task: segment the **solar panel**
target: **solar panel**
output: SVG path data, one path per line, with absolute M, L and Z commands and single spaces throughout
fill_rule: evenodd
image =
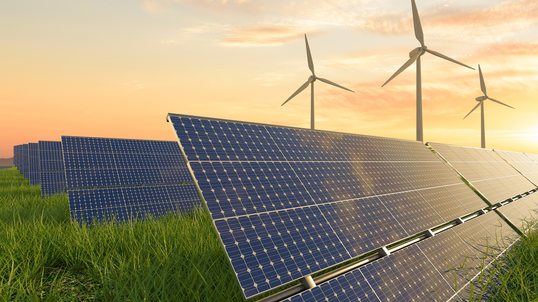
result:
M 28 146 L 28 166 L 29 180 L 31 185 L 38 185 L 39 183 L 40 176 L 39 175 L 39 154 L 38 143 L 29 143 Z
M 538 164 L 533 161 L 529 156 L 523 153 L 507 151 L 493 150 L 498 154 L 521 173 L 528 179 L 536 185 L 538 182 Z
M 418 247 L 414 245 L 403 249 L 360 268 L 365 278 L 381 301 L 447 301 L 456 294 L 449 284 L 428 260 Z
M 22 172 L 24 179 L 29 179 L 28 164 L 29 157 L 29 153 L 28 144 L 23 144 L 22 153 L 22 165 L 21 163 L 22 168 Z
M 427 143 L 442 156 L 485 197 L 493 204 L 508 199 L 512 197 L 536 188 L 535 186 L 516 170 L 513 168 L 492 150 L 439 144 L 435 143 Z
M 366 281 L 360 270 L 357 269 L 324 283 L 320 284 L 320 285 L 282 301 L 285 302 L 302 302 L 347 301 L 352 302 L 356 301 L 367 302 L 380 302 L 370 286 Z
M 39 141 L 39 142 L 40 178 L 42 197 L 49 196 L 58 193 L 65 192 L 65 174 L 62 150 L 60 141 Z
M 62 136 L 62 151 L 65 165 L 66 185 L 69 197 L 71 217 L 75 220 L 81 222 L 90 222 L 94 220 L 109 220 L 114 217 L 119 221 L 141 218 L 147 215 L 157 216 L 172 211 L 186 211 L 199 203 L 199 197 L 177 142 L 122 139 L 79 137 Z
M 170 114 L 168 118 L 177 136 L 237 276 L 245 297 L 249 298 L 325 269 L 362 254 L 484 207 L 485 203 L 478 205 L 475 198 L 463 198 L 465 189 L 461 188 L 458 192 L 465 205 L 447 190 L 445 186 L 465 185 L 457 174 L 445 163 L 420 142 L 398 140 L 340 133 L 328 132 Z M 471 189 L 467 188 L 467 195 L 476 195 Z

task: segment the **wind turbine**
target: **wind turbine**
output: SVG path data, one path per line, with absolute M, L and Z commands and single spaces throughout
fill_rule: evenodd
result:
M 423 130 L 422 107 L 421 75 L 421 62 L 420 57 L 426 52 L 427 52 L 441 58 L 474 70 L 473 68 L 437 52 L 429 49 L 425 46 L 423 33 L 416 5 L 414 0 L 411 0 L 415 35 L 421 46 L 411 51 L 409 54 L 410 59 L 393 74 L 382 86 L 384 86 L 407 68 L 414 62 L 416 61 L 416 134 L 416 141 L 423 141 Z
M 464 117 L 464 119 L 468 116 L 479 106 L 481 106 L 481 148 L 485 148 L 485 131 L 484 110 L 484 101 L 488 99 L 492 101 L 511 108 L 515 110 L 515 108 L 487 96 L 486 88 L 485 84 L 480 67 L 480 65 L 478 65 L 479 69 L 479 73 L 481 89 L 484 94 L 484 96 L 476 97 L 476 101 L 480 102 Z
M 318 80 L 337 87 L 343 89 L 353 92 L 355 92 L 351 90 L 346 88 L 326 79 L 320 78 L 316 76 L 314 70 L 314 66 L 306 34 L 305 33 L 305 38 L 307 57 L 309 69 L 311 70 L 312 74 L 305 83 L 286 100 L 281 106 L 282 106 L 305 89 L 307 88 L 310 83 L 311 87 L 311 129 L 314 130 L 314 81 Z

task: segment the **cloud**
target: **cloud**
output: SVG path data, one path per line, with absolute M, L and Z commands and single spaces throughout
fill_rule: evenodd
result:
M 303 39 L 304 34 L 306 33 L 310 36 L 316 36 L 319 32 L 311 28 L 300 26 L 280 26 L 258 25 L 253 26 L 247 26 L 235 28 L 229 31 L 221 41 L 222 42 L 227 45 L 238 46 L 270 46 L 279 45 L 296 40 Z
M 492 41 L 501 39 L 503 35 L 527 29 L 538 24 L 538 1 L 532 0 L 507 0 L 493 7 L 483 8 L 444 7 L 434 10 L 419 11 L 422 25 L 425 29 L 425 37 L 453 37 L 459 40 L 479 39 Z M 364 21 L 356 25 L 359 30 L 389 35 L 413 34 L 413 23 L 410 10 L 406 12 L 391 12 L 371 13 L 360 17 Z

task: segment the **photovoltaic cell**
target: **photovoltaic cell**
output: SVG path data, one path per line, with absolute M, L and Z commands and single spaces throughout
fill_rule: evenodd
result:
M 63 136 L 61 144 L 65 167 L 66 183 L 70 204 L 70 210 L 72 218 L 80 222 L 90 222 L 94 220 L 110 220 L 114 218 L 118 221 L 142 218 L 146 215 L 158 216 L 171 211 L 186 211 L 199 203 L 199 196 L 189 171 L 177 142 L 102 138 L 74 137 Z
M 450 286 L 417 246 L 413 245 L 398 251 L 395 253 L 364 266 L 359 269 L 363 274 L 377 296 L 382 301 L 447 301 L 456 294 Z
M 22 155 L 21 162 L 22 172 L 24 179 L 29 179 L 28 163 L 29 159 L 29 153 L 28 144 L 23 144 L 22 151 Z
M 252 297 L 337 264 L 385 245 L 484 207 L 484 203 L 479 205 L 471 198 L 465 197 L 465 206 L 444 187 L 464 184 L 457 174 L 445 163 L 420 142 L 407 141 L 330 132 L 176 115 L 170 114 L 168 118 L 172 125 L 226 250 L 246 298 Z M 466 192 L 461 187 L 458 192 L 463 201 Z M 468 187 L 467 194 L 476 195 Z
M 42 197 L 49 196 L 58 193 L 65 192 L 65 174 L 62 150 L 60 141 L 39 141 L 39 156 L 40 178 Z
M 462 289 L 476 274 L 480 272 L 480 266 L 481 262 L 476 256 L 462 240 L 453 230 L 449 229 L 425 240 L 418 243 L 417 245 L 424 254 L 428 260 L 437 270 L 443 277 L 446 282 L 451 286 L 454 291 Z
M 485 197 L 493 204 L 500 202 L 536 188 L 536 187 L 492 150 L 439 144 L 435 143 L 427 143 L 442 156 Z
M 538 164 L 532 160 L 529 156 L 524 153 L 507 151 L 494 150 L 494 152 L 498 154 L 512 166 L 518 170 L 522 174 L 534 184 L 538 184 Z

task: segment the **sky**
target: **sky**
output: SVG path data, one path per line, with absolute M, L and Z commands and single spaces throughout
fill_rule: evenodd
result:
M 352 93 L 317 81 L 315 85 L 315 111 L 316 129 L 414 140 L 416 136 L 415 65 L 410 67 L 384 87 L 380 87 L 409 57 L 409 52 L 420 45 L 414 36 L 410 0 L 123 0 L 19 0 L 0 2 L 0 158 L 12 157 L 14 145 L 43 140 L 60 140 L 62 135 L 119 138 L 174 140 L 175 136 L 165 116 L 170 113 L 310 128 L 310 89 L 305 90 L 285 105 L 280 106 L 311 75 L 307 64 L 304 35 L 308 36 L 316 75 L 356 91 Z M 486 147 L 503 150 L 538 153 L 538 0 L 416 0 L 426 44 L 429 48 L 476 68 L 480 63 L 489 96 L 516 108 L 512 109 L 489 101 L 485 101 Z M 480 89 L 478 70 L 472 70 L 425 53 L 422 57 L 422 84 L 424 123 L 424 141 L 476 147 L 480 147 L 480 110 L 462 119 L 477 103 L 474 98 L 483 95 Z

